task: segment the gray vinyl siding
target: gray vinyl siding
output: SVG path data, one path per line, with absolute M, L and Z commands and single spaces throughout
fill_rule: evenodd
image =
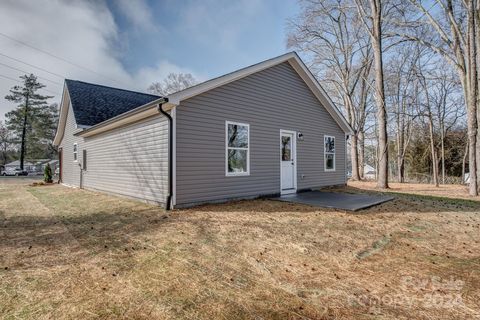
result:
M 270 194 L 280 193 L 280 129 L 302 132 L 304 136 L 304 141 L 297 141 L 297 190 L 327 186 L 345 184 L 345 133 L 320 103 L 287 61 L 286 62 L 209 91 L 181 102 L 176 111 L 176 205 L 182 205 L 236 198 L 244 198 Z M 250 124 L 250 176 L 225 176 L 225 124 L 226 120 Z M 324 135 L 336 136 L 336 172 L 324 172 Z
M 84 174 L 84 188 L 100 190 L 157 203 L 164 204 L 167 193 L 168 169 L 168 123 L 165 117 L 159 115 L 143 121 L 84 139 L 87 152 L 87 169 Z
M 81 184 L 83 188 L 102 191 L 161 204 L 165 203 L 167 193 L 168 169 L 168 123 L 165 117 L 158 115 L 139 122 L 84 139 L 73 135 L 80 130 L 76 126 L 71 106 L 68 113 L 64 136 L 60 144 L 63 149 L 62 178 L 64 184 L 80 188 L 81 175 L 79 163 L 83 164 L 83 150 L 87 151 L 87 169 L 83 171 Z M 73 145 L 76 141 L 78 145 L 78 163 L 73 162 Z
M 78 162 L 74 162 L 73 149 L 74 143 L 77 143 L 79 151 L 83 143 L 82 139 L 73 135 L 81 129 L 77 129 L 74 115 L 73 110 L 71 105 L 69 105 L 64 133 L 62 140 L 59 146 L 63 150 L 62 169 L 62 183 L 70 186 L 79 187 L 80 185 L 80 168 L 78 164 L 81 163 L 81 152 L 78 152 Z

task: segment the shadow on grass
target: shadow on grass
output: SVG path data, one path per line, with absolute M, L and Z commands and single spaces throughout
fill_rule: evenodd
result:
M 34 240 L 36 246 L 48 245 L 54 242 L 63 241 L 63 245 L 68 245 L 70 240 L 93 246 L 102 246 L 108 243 L 119 246 L 130 238 L 148 232 L 152 229 L 161 229 L 162 226 L 169 223 L 168 215 L 164 214 L 159 215 L 157 211 L 145 210 L 129 214 L 118 212 L 104 212 L 100 211 L 94 213 L 76 216 L 61 216 L 41 217 L 33 215 L 26 215 L 9 217 L 3 221 L 1 234 L 3 239 L 18 239 L 17 243 L 22 246 L 27 242 Z M 2 240 L 0 247 L 13 244 Z
M 152 232 L 162 232 L 172 220 L 170 215 L 160 208 L 139 203 L 136 209 L 136 202 L 126 201 L 115 202 L 115 198 L 104 196 L 94 199 L 87 193 L 75 191 L 75 195 L 80 195 L 69 200 L 64 199 L 53 204 L 49 207 L 46 199 L 51 197 L 50 191 L 42 190 L 33 194 L 51 210 L 48 214 L 41 214 L 31 207 L 31 212 L 14 215 L 0 214 L 0 266 L 4 264 L 17 269 L 39 268 L 46 266 L 70 264 L 74 261 L 86 261 L 80 258 L 113 254 L 126 255 L 136 250 L 145 249 L 144 239 Z M 99 201 L 98 210 L 90 203 L 89 208 L 81 209 L 87 205 L 86 201 L 92 202 Z M 108 201 L 112 201 L 110 210 Z
M 197 231 L 202 233 L 202 228 L 220 221 L 225 224 L 232 224 L 240 226 L 247 226 L 253 223 L 257 227 L 267 230 L 276 226 L 275 216 L 286 218 L 300 218 L 304 215 L 314 215 L 331 214 L 337 212 L 365 215 L 411 212 L 416 213 L 443 213 L 480 212 L 480 203 L 474 201 L 427 196 L 400 194 L 394 194 L 395 200 L 374 207 L 356 212 L 315 207 L 307 205 L 274 201 L 266 199 L 235 201 L 222 204 L 214 204 L 198 206 L 193 208 L 176 210 L 169 213 L 158 207 L 104 195 L 100 195 L 78 190 L 66 192 L 62 189 L 41 188 L 29 191 L 52 212 L 48 215 L 38 215 L 34 212 L 27 214 L 6 216 L 5 212 L 0 212 L 0 253 L 6 253 L 0 258 L 11 261 L 20 260 L 24 262 L 23 267 L 28 268 L 29 262 L 37 261 L 39 255 L 45 254 L 50 260 L 41 263 L 58 264 L 69 263 L 65 257 L 71 255 L 76 257 L 118 253 L 126 254 L 136 250 L 145 249 L 150 234 L 180 232 L 176 224 L 186 222 L 194 225 Z M 380 194 L 380 192 L 349 188 L 328 191 Z M 240 215 L 243 219 L 230 219 Z M 49 204 L 52 198 L 57 199 Z

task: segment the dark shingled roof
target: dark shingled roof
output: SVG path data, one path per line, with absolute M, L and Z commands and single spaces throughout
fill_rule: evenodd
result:
M 159 96 L 120 89 L 73 80 L 66 79 L 65 82 L 68 90 L 76 121 L 78 125 L 92 126 L 160 98 Z

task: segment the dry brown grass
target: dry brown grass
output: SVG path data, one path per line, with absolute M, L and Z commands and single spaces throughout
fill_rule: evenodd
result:
M 388 192 L 401 193 L 414 194 L 428 196 L 433 196 L 457 199 L 464 199 L 476 201 L 480 201 L 480 196 L 474 197 L 469 196 L 468 191 L 468 187 L 463 185 L 440 185 L 438 188 L 431 184 L 398 183 L 390 182 Z M 375 181 L 349 181 L 348 183 L 349 187 L 364 190 L 377 190 Z
M 451 201 L 399 196 L 396 200 L 356 214 L 265 200 L 243 201 L 220 205 L 210 205 L 167 213 L 154 206 L 102 194 L 56 186 L 36 187 L 0 182 L 0 314 L 6 319 L 75 319 L 120 318 L 143 319 L 357 319 L 472 319 L 480 317 L 480 204 L 457 200 Z M 453 288 L 444 281 L 459 280 Z M 459 295 L 461 300 L 452 300 Z

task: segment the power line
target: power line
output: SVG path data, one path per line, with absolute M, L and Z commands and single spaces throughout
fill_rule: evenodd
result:
M 17 79 L 13 78 L 0 74 L 0 77 L 10 80 L 20 83 L 24 84 L 23 83 L 23 82 Z M 54 92 L 50 90 L 44 88 L 40 88 L 39 90 L 43 90 L 54 94 L 57 95 L 58 93 L 59 92 Z
M 15 70 L 26 74 L 31 73 L 26 71 L 17 68 L 0 62 L 0 65 L 4 66 L 13 70 Z M 51 80 L 50 79 L 39 76 L 37 76 L 37 77 L 46 81 L 48 81 L 54 84 L 61 85 L 62 85 L 61 83 Z
M 21 44 L 25 46 L 38 51 L 69 64 L 76 67 L 90 72 L 100 76 L 111 81 L 114 81 L 118 83 L 118 81 L 116 80 L 103 75 L 93 70 L 68 60 L 56 55 L 44 50 L 31 45 L 25 42 L 16 39 L 12 37 L 1 32 L 0 31 L 0 35 L 10 40 Z
M 23 61 L 1 53 L 0 52 L 0 56 L 2 56 L 17 62 L 22 63 L 29 66 L 42 71 L 46 72 L 50 74 L 58 77 L 62 79 L 65 79 L 65 77 L 61 75 L 50 71 Z

